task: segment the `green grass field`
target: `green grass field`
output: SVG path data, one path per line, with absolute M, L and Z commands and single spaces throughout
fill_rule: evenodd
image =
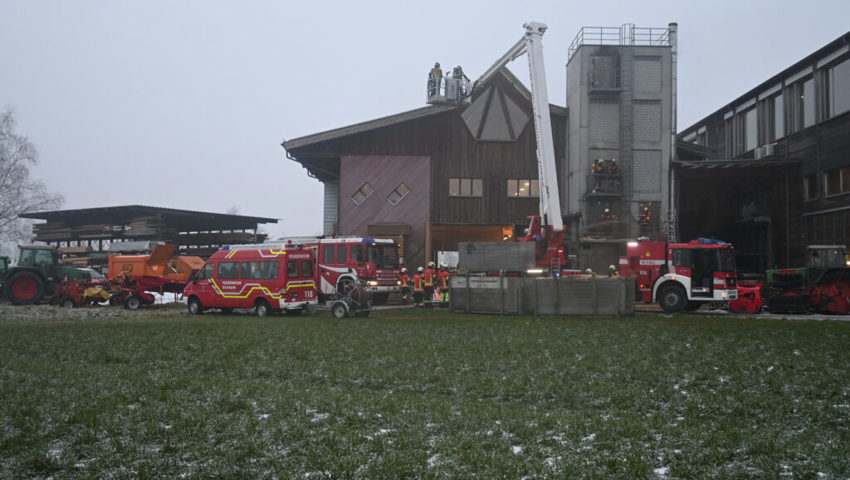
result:
M 457 315 L 443 311 L 394 310 L 373 313 L 371 318 L 336 320 L 324 315 L 289 317 L 150 315 L 76 321 L 0 321 L 0 477 L 105 478 L 654 478 L 850 478 L 850 322 L 763 320 L 723 317 L 641 315 L 619 319 L 546 318 Z

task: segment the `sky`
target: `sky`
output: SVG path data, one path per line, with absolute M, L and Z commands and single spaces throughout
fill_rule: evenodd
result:
M 603 2 L 478 0 L 461 2 L 338 1 L 100 0 L 0 0 L 0 109 L 13 108 L 18 122 L 16 133 L 27 136 L 39 151 L 40 161 L 30 174 L 66 199 L 62 209 L 139 205 L 278 218 L 280 223 L 260 226 L 272 236 L 321 234 L 323 189 L 299 164 L 287 159 L 282 141 L 424 107 L 427 73 L 436 60 L 447 70 L 458 64 L 474 80 L 521 38 L 525 21 L 537 21 L 549 25 L 543 41 L 550 103 L 565 106 L 567 48 L 582 26 L 664 27 L 678 22 L 678 130 L 684 129 L 850 30 L 850 3 L 846 0 L 629 1 L 611 0 Z M 523 56 L 509 66 L 516 75 L 527 80 L 527 61 Z

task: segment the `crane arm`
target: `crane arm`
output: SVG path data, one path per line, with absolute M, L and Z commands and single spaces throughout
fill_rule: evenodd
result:
M 536 22 L 528 22 L 522 26 L 527 30 L 524 36 L 475 81 L 472 90 L 485 82 L 504 66 L 524 54 L 528 53 L 529 70 L 531 87 L 533 115 L 536 135 L 540 204 L 540 212 L 542 224 L 551 226 L 554 231 L 561 232 L 564 228 L 561 213 L 559 191 L 557 179 L 553 139 L 542 47 L 542 36 L 548 27 L 544 24 Z

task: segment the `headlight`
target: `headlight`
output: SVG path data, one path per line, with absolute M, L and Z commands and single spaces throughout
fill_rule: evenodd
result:
M 377 286 L 379 284 L 377 280 L 369 280 L 367 283 L 368 286 Z

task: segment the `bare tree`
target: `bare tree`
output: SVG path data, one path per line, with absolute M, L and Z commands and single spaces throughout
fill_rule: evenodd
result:
M 63 202 L 62 195 L 50 194 L 43 182 L 30 178 L 30 168 L 38 163 L 38 152 L 27 137 L 15 133 L 16 123 L 14 113 L 10 108 L 0 113 L 0 244 L 4 246 L 18 242 L 30 236 L 31 223 L 20 218 L 19 214 L 59 208 Z

